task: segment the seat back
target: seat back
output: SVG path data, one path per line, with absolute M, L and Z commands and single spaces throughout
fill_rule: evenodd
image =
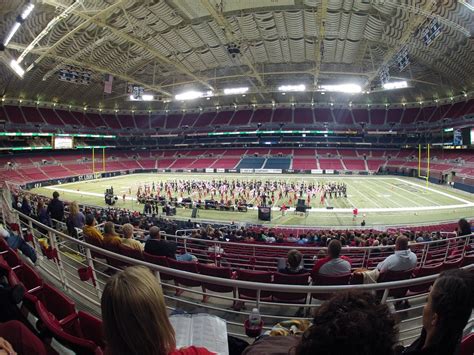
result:
M 195 262 L 178 261 L 174 259 L 168 258 L 168 260 L 170 267 L 178 270 L 185 271 L 191 273 L 197 274 L 198 270 L 197 263 Z M 201 286 L 201 281 L 193 280 L 192 277 L 174 277 L 175 281 L 179 284 L 191 287 L 196 287 Z
M 12 269 L 13 268 L 20 266 L 22 263 L 22 261 L 15 250 L 11 248 L 8 248 L 5 253 L 2 254 L 2 255 L 4 259 Z
M 461 343 L 459 355 L 470 355 L 474 354 L 474 333 L 471 333 L 463 339 Z
M 421 277 L 438 274 L 442 271 L 443 263 L 437 263 L 439 264 L 427 265 L 417 268 L 413 272 L 412 277 L 414 278 Z M 422 284 L 414 285 L 409 287 L 409 291 L 413 293 L 423 293 L 428 292 L 430 287 L 435 281 L 431 281 Z
M 71 322 L 71 325 L 63 327 L 64 331 L 73 336 L 91 341 L 103 349 L 105 348 L 105 343 L 102 322 L 102 320 L 87 313 L 82 311 L 79 311 L 75 320 L 75 322 Z
M 219 267 L 211 265 L 202 264 L 198 264 L 198 269 L 200 274 L 227 279 L 232 279 L 232 272 L 231 268 L 227 267 Z M 203 283 L 203 287 L 212 291 L 217 292 L 231 292 L 234 288 L 230 286 L 222 286 L 211 283 Z
M 402 271 L 388 271 L 380 273 L 377 283 L 381 283 L 395 281 L 406 280 L 411 278 L 413 273 L 413 269 Z M 408 287 L 402 287 L 398 288 L 392 289 L 389 292 L 388 297 L 400 298 L 405 296 L 408 290 Z M 382 297 L 384 291 L 378 291 L 377 294 L 378 297 Z
M 238 279 L 243 281 L 247 281 L 263 283 L 272 283 L 272 272 L 262 271 L 242 270 L 238 270 Z M 256 299 L 257 294 L 257 290 L 248 289 L 242 288 L 238 288 L 239 298 Z M 260 298 L 271 299 L 271 292 L 267 291 L 261 291 Z
M 43 302 L 36 302 L 36 310 L 40 320 L 49 333 L 60 343 L 80 355 L 98 355 L 103 354 L 102 350 L 94 341 L 72 335 L 66 332 L 58 321 L 52 317 L 50 313 L 42 303 Z
M 296 274 L 291 274 L 275 273 L 273 281 L 274 284 L 299 285 L 308 285 L 310 273 Z M 272 299 L 277 302 L 284 302 L 291 301 L 295 303 L 305 303 L 307 299 L 307 293 L 289 293 L 273 291 L 272 294 Z
M 88 234 L 83 234 L 84 238 L 84 239 L 86 242 L 87 243 L 100 248 L 103 248 L 103 245 L 101 241 L 95 238 L 92 238 L 87 235 Z M 91 251 L 91 256 L 94 258 L 106 259 L 104 258 L 106 257 L 93 251 Z
M 349 284 L 349 280 L 351 279 L 351 274 L 336 275 L 332 276 L 318 274 L 313 276 L 313 285 L 322 285 L 326 286 L 335 285 L 345 285 Z M 332 295 L 332 293 L 312 293 L 312 297 L 322 300 L 329 299 Z
M 165 267 L 170 267 L 169 265 L 168 258 L 164 256 L 158 256 L 145 252 L 144 251 L 143 256 L 144 260 L 147 262 Z M 174 279 L 174 277 L 168 274 L 161 272 L 160 273 L 160 279 L 168 281 Z
M 125 256 L 139 260 L 143 260 L 143 256 L 141 251 L 140 250 L 131 248 L 123 245 L 119 245 L 119 249 L 120 253 L 121 254 Z
M 449 260 L 448 260 L 443 263 L 443 268 L 442 266 L 443 271 L 452 269 L 456 269 L 462 266 L 464 260 L 461 256 L 460 258 Z
M 43 304 L 47 311 L 54 315 L 55 318 L 60 322 L 65 320 L 76 314 L 75 303 L 68 298 L 64 294 L 53 287 L 45 283 L 43 287 L 39 293 L 37 293 L 38 300 Z
M 30 266 L 26 262 L 19 267 L 14 270 L 15 273 L 24 286 L 26 291 L 30 291 L 42 286 L 43 286 L 43 281 L 39 274 Z

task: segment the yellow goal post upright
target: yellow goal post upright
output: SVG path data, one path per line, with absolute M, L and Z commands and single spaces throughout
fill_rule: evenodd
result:
M 426 144 L 426 158 L 425 175 L 422 175 L 422 155 L 423 145 L 419 144 L 418 147 L 418 177 L 426 180 L 426 185 L 427 187 L 429 183 L 430 171 L 430 144 Z
M 96 175 L 100 176 L 101 173 L 105 173 L 106 171 L 106 160 L 105 147 L 102 147 L 102 170 L 96 170 L 95 153 L 95 147 L 92 147 L 92 172 L 95 176 Z

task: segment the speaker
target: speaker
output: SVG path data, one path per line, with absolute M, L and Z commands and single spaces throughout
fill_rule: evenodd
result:
M 303 199 L 298 199 L 297 202 L 297 206 L 305 206 L 305 200 Z
M 327 206 L 326 209 L 331 210 L 335 208 L 332 206 Z
M 192 211 L 191 218 L 197 218 L 197 215 L 198 211 L 197 207 L 193 207 Z
M 306 213 L 306 206 L 304 205 L 297 205 L 295 210 L 297 211 L 295 212 L 299 212 Z
M 271 207 L 267 207 L 259 206 L 258 209 L 258 219 L 264 221 L 271 221 Z

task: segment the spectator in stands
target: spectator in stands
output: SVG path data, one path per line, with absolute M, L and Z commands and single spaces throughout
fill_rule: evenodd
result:
M 28 244 L 22 237 L 6 230 L 4 227 L 0 226 L 0 237 L 5 239 L 9 247 L 15 250 L 19 249 L 26 257 L 30 258 L 33 263 L 36 263 L 37 257 L 35 249 Z
M 423 310 L 423 315 L 422 322 L 423 326 L 421 335 L 416 341 L 401 352 L 402 354 L 411 355 L 434 355 L 457 354 L 464 329 L 470 317 L 474 304 L 474 280 L 472 274 L 462 269 L 454 269 L 442 273 L 438 278 L 433 286 Z
M 77 228 L 81 230 L 84 226 L 85 222 L 85 218 L 84 214 L 79 210 L 78 202 L 74 201 L 69 205 L 69 215 L 66 220 L 66 224 L 68 231 L 69 235 L 75 238 L 77 238 Z
M 28 216 L 30 216 L 32 213 L 32 208 L 30 204 L 29 198 L 26 196 L 24 196 L 22 202 L 21 208 L 20 211 L 24 214 Z
M 83 228 L 83 232 L 86 237 L 86 238 L 90 238 L 102 243 L 104 238 L 102 234 L 96 227 L 97 222 L 96 221 L 95 217 L 91 214 L 87 214 L 86 216 L 85 225 Z
M 314 266 L 311 273 L 313 278 L 320 274 L 324 276 L 333 276 L 346 275 L 351 272 L 351 265 L 346 257 L 340 257 L 341 248 L 342 248 L 340 241 L 336 239 L 334 239 L 329 242 L 328 249 L 328 256 L 324 258 L 317 261 Z
M 346 292 L 337 294 L 317 310 L 312 325 L 303 335 L 300 343 L 296 348 L 296 355 L 310 355 L 314 354 L 323 355 L 343 354 L 360 355 L 393 355 L 393 347 L 397 339 L 397 329 L 395 319 L 385 304 L 379 304 L 373 294 L 367 293 Z
M 122 240 L 122 245 L 126 246 L 133 249 L 139 250 L 139 251 L 143 252 L 144 248 L 144 244 L 133 238 L 133 233 L 134 229 L 132 225 L 128 223 L 122 226 L 123 237 Z
M 121 244 L 121 239 L 117 233 L 116 234 L 114 223 L 110 221 L 109 221 L 104 224 L 103 244 L 106 248 L 108 246 L 115 247 L 116 247 Z
M 57 191 L 53 192 L 53 198 L 48 205 L 47 211 L 51 218 L 52 219 L 59 221 L 63 221 L 64 219 L 64 206 L 63 202 L 59 199 L 59 194 Z
M 416 254 L 411 251 L 408 247 L 408 238 L 405 236 L 400 236 L 396 239 L 395 248 L 395 252 L 377 265 L 377 269 L 379 272 L 394 271 L 406 271 L 412 269 L 416 266 L 417 260 Z
M 293 249 L 288 252 L 286 261 L 282 258 L 278 260 L 278 272 L 286 274 L 303 274 L 309 272 L 304 267 L 303 259 L 303 255 L 297 249 Z
M 458 221 L 458 225 L 457 232 L 458 236 L 462 236 L 472 234 L 471 226 L 469 222 L 465 219 L 463 218 Z
M 175 243 L 161 239 L 160 233 L 160 229 L 156 226 L 152 226 L 149 231 L 149 239 L 146 241 L 144 251 L 147 253 L 152 254 L 158 256 L 164 256 L 181 261 L 192 261 L 196 260 L 196 257 L 190 254 L 185 254 L 179 255 L 175 253 L 177 248 Z
M 106 284 L 102 297 L 101 304 L 104 331 L 107 344 L 107 353 L 114 355 L 129 354 L 152 355 L 204 355 L 212 353 L 203 348 L 192 347 L 177 350 L 174 330 L 169 320 L 161 287 L 154 275 L 146 268 L 134 265 L 111 277 Z
M 37 218 L 39 222 L 47 226 L 51 226 L 51 219 L 44 204 L 43 200 L 39 200 L 37 207 Z

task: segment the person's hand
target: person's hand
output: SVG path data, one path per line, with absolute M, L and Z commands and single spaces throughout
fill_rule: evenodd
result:
M 0 338 L 0 355 L 17 355 L 12 346 L 8 341 L 1 337 Z

